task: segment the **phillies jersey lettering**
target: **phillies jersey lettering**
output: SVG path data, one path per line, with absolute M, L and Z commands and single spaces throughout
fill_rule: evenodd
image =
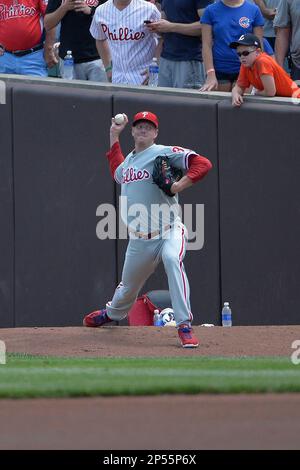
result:
M 154 144 L 145 150 L 136 154 L 132 152 L 128 155 L 124 161 L 116 170 L 114 175 L 115 179 L 121 186 L 121 204 L 120 211 L 123 222 L 128 226 L 134 229 L 133 225 L 136 220 L 135 212 L 134 208 L 138 209 L 139 215 L 140 232 L 147 233 L 157 230 L 162 226 L 170 224 L 170 211 L 172 214 L 173 220 L 180 219 L 180 209 L 178 203 L 178 194 L 173 197 L 168 197 L 153 181 L 152 176 L 154 160 L 159 155 L 165 155 L 170 157 L 171 165 L 184 170 L 188 170 L 188 157 L 197 152 L 182 147 L 174 146 L 167 146 Z M 163 207 L 169 210 L 162 210 Z
M 145 20 L 158 21 L 161 16 L 156 6 L 151 3 L 144 0 L 132 0 L 130 4 L 121 11 L 114 5 L 113 0 L 109 0 L 97 8 L 90 29 L 91 35 L 98 40 L 108 40 L 110 48 L 113 66 L 112 73 L 112 82 L 126 84 L 141 85 L 145 77 L 141 74 L 147 69 L 155 54 L 155 50 L 158 42 L 158 37 L 154 34 L 148 31 L 144 23 Z
M 151 175 L 150 174 L 147 170 L 137 170 L 133 167 L 129 167 L 127 170 L 123 169 L 122 172 L 122 176 L 121 183 L 124 184 L 136 181 L 140 181 L 144 179 L 149 179 Z
M 27 6 L 23 4 L 19 5 L 13 5 L 9 7 L 7 6 L 8 5 L 0 4 L 0 20 L 5 20 L 11 18 L 15 18 L 25 16 L 34 16 L 36 13 L 36 9 L 33 7 Z
M 133 33 L 133 31 L 126 27 L 127 28 L 120 28 L 116 33 L 116 30 L 112 31 L 110 31 L 109 27 L 105 24 L 101 24 L 102 29 L 104 33 L 108 33 L 107 34 L 108 39 L 113 40 L 125 41 L 132 40 L 139 40 L 144 38 L 146 33 L 142 32 L 137 32 Z
M 45 13 L 47 5 L 47 1 L 39 0 L 0 0 L 0 42 L 9 51 L 30 49 L 42 41 L 43 25 L 43 17 Z

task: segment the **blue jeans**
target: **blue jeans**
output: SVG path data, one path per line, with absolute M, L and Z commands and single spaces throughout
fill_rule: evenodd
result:
M 39 50 L 21 57 L 18 57 L 10 53 L 5 52 L 3 56 L 0 56 L 0 73 L 5 74 L 13 74 L 28 75 L 44 77 L 48 76 L 47 67 L 44 58 L 43 53 L 43 49 Z

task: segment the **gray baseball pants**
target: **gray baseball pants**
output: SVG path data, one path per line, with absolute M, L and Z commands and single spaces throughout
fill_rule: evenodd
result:
M 106 306 L 108 315 L 112 320 L 119 321 L 125 317 L 135 301 L 142 287 L 146 281 L 155 270 L 162 260 L 168 278 L 168 282 L 172 305 L 177 326 L 183 323 L 191 324 L 192 318 L 190 303 L 190 290 L 188 281 L 183 264 L 183 260 L 185 255 L 186 233 L 186 227 L 181 223 L 175 223 L 173 227 L 161 237 L 157 237 L 149 240 L 139 239 L 130 239 L 126 253 L 121 282 L 117 288 L 111 302 L 108 302 Z

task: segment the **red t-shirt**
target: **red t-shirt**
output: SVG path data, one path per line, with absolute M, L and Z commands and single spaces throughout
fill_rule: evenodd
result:
M 268 75 L 273 76 L 275 82 L 276 92 L 276 96 L 287 97 L 295 97 L 300 98 L 300 90 L 297 85 L 274 59 L 265 53 L 260 53 L 251 68 L 241 65 L 239 76 L 237 81 L 238 87 L 247 88 L 252 85 L 261 92 L 264 88 L 261 78 L 262 75 Z
M 43 25 L 43 17 L 45 13 L 47 5 L 47 0 L 0 0 L 0 43 L 9 51 L 29 49 L 40 43 L 42 39 Z

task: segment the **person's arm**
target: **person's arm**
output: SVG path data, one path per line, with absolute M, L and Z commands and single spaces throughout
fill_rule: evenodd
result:
M 240 107 L 243 102 L 243 97 L 245 90 L 246 89 L 242 87 L 237 84 L 233 87 L 232 92 L 232 105 L 238 107 Z
M 158 43 L 156 47 L 154 57 L 156 57 L 158 60 L 158 62 L 161 55 L 163 43 L 163 37 L 160 37 L 158 41 Z
M 113 179 L 115 179 L 115 173 L 118 167 L 123 163 L 124 159 L 124 158 L 119 141 L 115 142 L 111 147 L 110 150 L 106 154 L 106 156 L 109 162 L 110 172 Z
M 74 0 L 74 8 L 75 12 L 79 12 L 83 13 L 87 15 L 91 15 L 93 10 L 92 7 L 88 6 L 86 2 L 83 0 Z
M 179 193 L 188 188 L 192 186 L 193 184 L 192 180 L 187 176 L 183 176 L 178 182 L 173 183 L 173 184 L 170 189 L 173 194 Z
M 264 0 L 254 0 L 255 4 L 260 8 L 262 14 L 266 19 L 273 20 L 276 14 L 276 8 L 268 8 L 266 5 Z
M 177 182 L 173 183 L 171 187 L 171 192 L 174 194 L 181 192 L 185 189 L 191 186 L 203 178 L 204 178 L 207 173 L 211 170 L 212 166 L 211 162 L 206 158 L 199 155 L 194 154 L 189 157 L 189 169 L 186 175 Z
M 112 78 L 112 65 L 111 54 L 108 42 L 105 38 L 105 40 L 96 40 L 96 47 L 104 65 L 106 74 L 107 74 L 108 81 L 111 82 Z
M 114 118 L 112 118 L 110 130 L 110 144 L 111 148 L 116 142 L 119 142 L 119 137 L 121 133 L 124 129 L 128 123 L 128 119 L 127 115 L 123 113 L 125 119 L 123 123 L 121 124 L 116 124 L 114 120 Z
M 148 29 L 153 32 L 160 33 L 177 33 L 190 36 L 201 36 L 201 26 L 200 22 L 188 23 L 189 24 L 179 23 L 173 23 L 165 19 L 161 19 L 154 23 L 147 25 Z
M 285 58 L 288 52 L 289 48 L 291 29 L 290 27 L 281 27 L 276 29 L 275 51 L 275 55 L 277 63 L 283 68 L 284 64 Z
M 56 39 L 56 29 L 54 28 L 47 32 L 46 31 L 46 35 L 44 45 L 44 58 L 48 67 L 50 68 L 57 64 L 58 60 L 55 55 L 53 47 L 54 44 Z
M 201 36 L 201 27 L 200 20 L 192 23 L 177 23 L 168 21 L 164 12 L 162 12 L 162 19 L 151 23 L 147 25 L 148 29 L 153 32 L 160 33 L 176 33 L 185 35 L 190 36 Z M 200 9 L 198 10 L 199 20 L 204 10 L 205 9 Z
M 119 137 L 121 133 L 124 129 L 128 123 L 128 118 L 126 114 L 124 114 L 125 119 L 122 124 L 116 124 L 113 117 L 111 121 L 110 134 L 110 148 L 109 152 L 107 152 L 106 156 L 109 161 L 110 171 L 113 178 L 115 177 L 115 172 L 119 165 L 123 163 L 124 157 L 120 146 Z
M 47 32 L 51 29 L 56 27 L 64 16 L 65 16 L 67 12 L 75 9 L 75 7 L 74 0 L 65 0 L 60 6 L 58 9 L 51 13 L 46 13 L 44 20 L 44 26 Z
M 199 91 L 209 91 L 216 90 L 218 86 L 218 81 L 217 81 L 214 67 L 212 51 L 212 45 L 213 41 L 212 34 L 212 26 L 208 24 L 202 24 L 202 53 L 204 65 L 206 71 L 207 77 L 205 83 Z
M 271 75 L 264 74 L 260 76 L 264 88 L 262 91 L 256 90 L 255 95 L 265 96 L 272 97 L 276 95 L 276 87 L 274 79 L 275 78 Z
M 261 45 L 261 50 L 264 51 L 263 36 L 263 27 L 261 26 L 257 26 L 253 28 L 253 34 L 257 36 L 260 41 Z

